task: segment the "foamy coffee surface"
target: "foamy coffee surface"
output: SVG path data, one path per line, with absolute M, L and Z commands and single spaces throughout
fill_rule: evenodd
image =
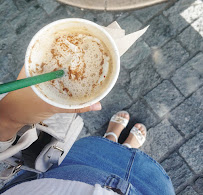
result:
M 63 33 L 61 34 L 56 34 L 52 40 L 50 44 L 44 44 L 43 48 L 43 52 L 39 53 L 40 48 L 41 46 L 39 40 L 34 44 L 31 53 L 29 60 L 29 64 L 34 64 L 30 70 L 30 75 L 32 76 L 50 72 L 52 71 L 61 70 L 61 69 L 65 71 L 65 75 L 63 78 L 57 79 L 43 83 L 37 85 L 37 88 L 47 97 L 52 100 L 62 104 L 74 105 L 77 104 L 82 104 L 90 101 L 101 94 L 105 90 L 108 85 L 109 80 L 112 73 L 112 69 L 111 65 L 112 61 L 110 54 L 107 48 L 102 41 L 95 37 L 89 34 L 81 33 Z

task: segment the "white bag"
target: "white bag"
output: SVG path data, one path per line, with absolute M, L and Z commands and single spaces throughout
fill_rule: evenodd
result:
M 74 113 L 75 114 L 60 113 L 62 114 L 56 114 L 46 120 L 42 123 L 31 126 L 26 126 L 21 129 L 18 133 L 17 137 L 18 141 L 15 141 L 13 145 L 5 151 L 0 153 L 0 161 L 3 161 L 11 165 L 8 169 L 1 173 L 0 179 L 6 180 L 10 178 L 17 172 L 21 169 L 31 171 L 38 173 L 47 171 L 50 167 L 54 164 L 60 165 L 80 133 L 84 124 L 82 118 Z

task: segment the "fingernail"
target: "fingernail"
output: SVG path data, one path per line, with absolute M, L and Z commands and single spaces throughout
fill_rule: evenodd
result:
M 97 111 L 102 109 L 100 108 L 102 108 L 100 103 L 97 103 L 90 106 L 91 111 Z

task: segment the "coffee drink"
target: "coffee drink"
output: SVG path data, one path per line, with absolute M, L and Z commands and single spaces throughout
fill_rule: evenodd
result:
M 67 31 L 55 32 L 49 40 L 43 39 L 37 39 L 31 50 L 29 58 L 30 67 L 29 72 L 31 76 L 33 76 L 58 70 L 65 70 L 65 76 L 61 78 L 36 85 L 39 91 L 40 90 L 42 94 L 51 100 L 61 104 L 76 105 L 83 104 L 94 99 L 103 93 L 104 90 L 108 87 L 112 73 L 112 57 L 110 52 L 106 45 L 98 38 L 94 35 L 80 29 L 72 30 Z
M 31 86 L 34 92 L 44 101 L 54 106 L 67 109 L 75 109 L 87 107 L 103 99 L 111 90 L 115 84 L 119 74 L 120 68 L 120 58 L 118 49 L 113 39 L 107 31 L 102 27 L 90 21 L 77 18 L 69 18 L 67 19 L 63 19 L 50 23 L 37 32 L 31 41 L 27 49 L 25 57 L 25 72 L 28 77 L 59 70 L 64 70 L 65 74 L 63 77 L 36 85 Z

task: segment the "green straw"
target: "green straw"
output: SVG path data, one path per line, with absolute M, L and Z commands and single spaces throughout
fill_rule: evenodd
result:
M 41 75 L 30 77 L 23 79 L 10 82 L 2 84 L 0 84 L 0 94 L 6 93 L 12 91 L 27 87 L 29 86 L 38 84 L 44 82 L 59 78 L 60 78 L 64 75 L 64 71 L 63 70 L 53 71 L 55 72 L 46 73 Z

